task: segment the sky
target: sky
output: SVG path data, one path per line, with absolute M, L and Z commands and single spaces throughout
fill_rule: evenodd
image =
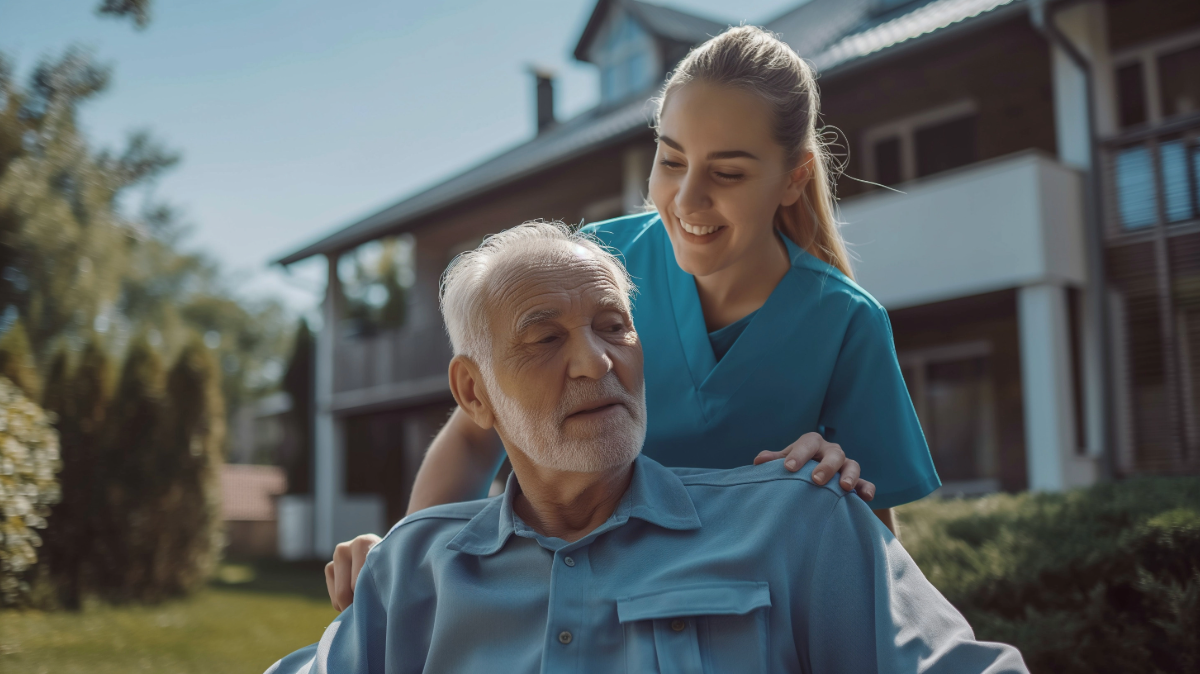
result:
M 574 61 L 571 53 L 596 0 L 321 0 L 154 0 L 151 24 L 140 32 L 128 21 L 96 16 L 97 0 L 0 0 L 0 48 L 23 78 L 40 58 L 60 54 L 70 45 L 83 45 L 114 70 L 110 89 L 81 110 L 81 123 L 97 147 L 122 147 L 130 131 L 145 129 L 182 156 L 182 162 L 154 185 L 151 197 L 176 205 L 192 230 L 183 245 L 218 259 L 232 288 L 246 298 L 279 297 L 294 313 L 312 316 L 324 286 L 323 259 L 313 259 L 284 271 L 272 261 L 535 135 L 533 80 L 526 70 L 532 63 L 556 72 L 556 115 L 563 120 L 589 108 L 599 100 L 595 66 Z M 799 4 L 801 0 L 669 0 L 663 4 L 728 23 L 762 23 Z

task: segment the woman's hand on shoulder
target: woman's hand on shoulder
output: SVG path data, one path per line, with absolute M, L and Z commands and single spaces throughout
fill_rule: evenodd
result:
M 325 566 L 325 573 L 328 592 L 334 609 L 340 612 L 348 608 L 353 601 L 355 585 L 360 572 L 365 562 L 367 553 L 383 539 L 374 534 L 363 534 L 350 541 L 340 543 L 336 546 L 332 561 Z
M 754 460 L 754 465 L 784 458 L 785 469 L 793 472 L 797 471 L 812 459 L 818 460 L 819 464 L 812 473 L 812 482 L 823 486 L 837 471 L 841 473 L 840 485 L 844 491 L 856 490 L 860 498 L 868 502 L 872 500 L 875 494 L 875 487 L 873 483 L 860 478 L 860 466 L 857 461 L 847 458 L 840 446 L 826 441 L 819 433 L 811 432 L 802 436 L 792 444 L 780 451 L 763 451 Z

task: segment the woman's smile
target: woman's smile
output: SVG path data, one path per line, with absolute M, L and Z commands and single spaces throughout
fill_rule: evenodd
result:
M 716 240 L 728 227 L 717 225 L 693 225 L 681 219 L 678 220 L 683 234 L 684 240 L 694 243 L 706 243 Z

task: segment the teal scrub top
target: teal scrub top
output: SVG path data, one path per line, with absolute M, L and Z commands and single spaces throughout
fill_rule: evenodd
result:
M 877 485 L 871 508 L 882 509 L 920 499 L 941 485 L 896 358 L 889 319 L 883 307 L 849 278 L 784 237 L 793 265 L 721 358 L 717 358 L 705 324 L 693 277 L 680 268 L 658 214 L 651 212 L 590 224 L 583 229 L 620 254 L 637 287 L 632 316 L 643 347 L 648 424 L 644 453 L 666 466 L 724 469 L 747 465 L 763 450 L 781 450 L 806 433 L 817 431 L 861 465 L 863 478 Z

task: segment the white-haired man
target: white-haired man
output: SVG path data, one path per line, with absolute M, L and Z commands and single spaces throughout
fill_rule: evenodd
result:
M 631 282 L 618 261 L 586 237 L 555 224 L 527 223 L 490 238 L 451 266 L 442 285 L 442 310 L 455 352 L 449 371 L 451 390 L 460 407 L 482 428 L 496 427 L 514 467 L 503 496 L 431 508 L 406 517 L 368 554 L 352 603 L 316 643 L 277 662 L 268 673 L 315 672 L 869 672 L 1025 672 L 1022 658 L 1011 646 L 976 641 L 963 617 L 930 585 L 896 540 L 855 494 L 810 482 L 811 467 L 793 474 L 776 462 L 725 471 L 672 471 L 640 455 L 646 424 L 640 344 L 630 317 Z M 782 516 L 799 510 L 814 514 L 801 518 Z

